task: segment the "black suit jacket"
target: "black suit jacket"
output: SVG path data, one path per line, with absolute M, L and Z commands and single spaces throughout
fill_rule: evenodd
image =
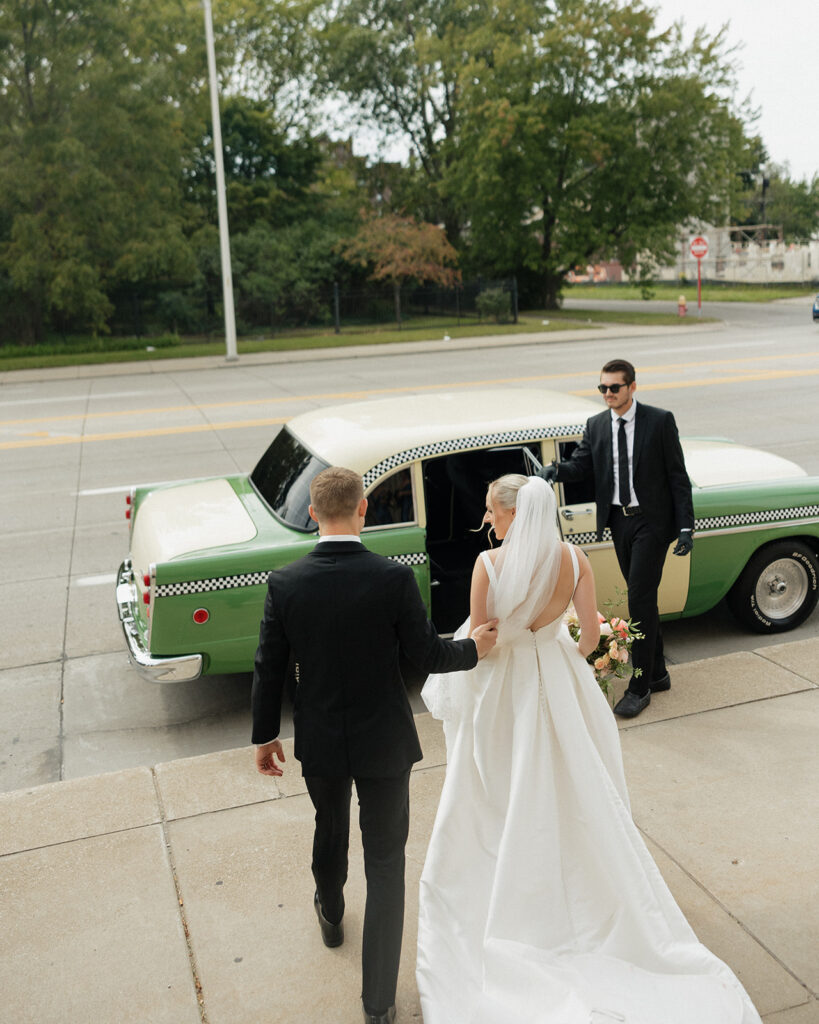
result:
M 442 641 L 429 620 L 411 569 L 368 551 L 359 541 L 319 542 L 310 554 L 270 574 L 252 688 L 253 743 L 264 743 L 279 735 L 283 688 L 291 655 L 296 664 L 297 678 L 294 705 L 295 757 L 301 761 L 303 774 L 328 777 L 393 777 L 401 774 L 422 756 L 400 663 L 403 656 L 424 674 L 471 669 L 478 661 L 474 640 Z
M 636 406 L 632 466 L 633 484 L 638 503 L 651 528 L 661 540 L 668 543 L 683 529 L 693 529 L 694 521 L 691 485 L 686 469 L 675 421 L 671 412 L 638 402 Z M 573 481 L 594 478 L 597 509 L 597 536 L 599 541 L 609 520 L 614 481 L 611 412 L 608 408 L 587 421 L 582 440 L 568 460 L 556 464 L 558 481 Z

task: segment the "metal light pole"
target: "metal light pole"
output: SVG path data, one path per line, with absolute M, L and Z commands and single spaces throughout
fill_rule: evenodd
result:
M 229 236 L 225 188 L 224 165 L 219 106 L 212 14 L 210 0 L 203 0 L 211 103 L 212 127 L 216 174 L 217 203 L 222 277 L 226 348 L 226 360 L 230 362 L 238 361 Z

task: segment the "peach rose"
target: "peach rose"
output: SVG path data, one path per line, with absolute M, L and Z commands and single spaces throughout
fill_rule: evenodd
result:
M 610 665 L 610 660 L 609 655 L 606 654 L 595 660 L 594 665 L 594 669 L 600 671 L 605 669 Z

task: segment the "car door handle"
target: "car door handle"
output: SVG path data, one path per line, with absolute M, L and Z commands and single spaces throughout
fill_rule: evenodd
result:
M 590 515 L 595 510 L 591 507 L 582 509 L 576 510 L 565 508 L 561 510 L 561 514 L 565 519 L 570 521 L 574 519 L 576 515 Z

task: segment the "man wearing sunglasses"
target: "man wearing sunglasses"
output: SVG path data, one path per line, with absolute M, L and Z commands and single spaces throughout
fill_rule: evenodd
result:
M 635 369 L 630 362 L 617 359 L 606 363 L 601 372 L 599 389 L 609 409 L 588 419 L 582 439 L 569 459 L 544 467 L 539 474 L 548 481 L 570 482 L 593 478 L 597 511 L 597 540 L 601 540 L 606 525 L 610 528 L 616 554 L 628 589 L 629 613 L 645 637 L 634 643 L 632 650 L 634 672 L 624 695 L 613 710 L 618 716 L 635 717 L 649 704 L 652 692 L 669 690 L 671 684 L 664 657 L 657 596 L 668 545 L 677 537 L 673 555 L 685 556 L 692 550 L 694 521 L 691 485 L 687 474 L 674 417 L 669 411 L 636 402 Z

